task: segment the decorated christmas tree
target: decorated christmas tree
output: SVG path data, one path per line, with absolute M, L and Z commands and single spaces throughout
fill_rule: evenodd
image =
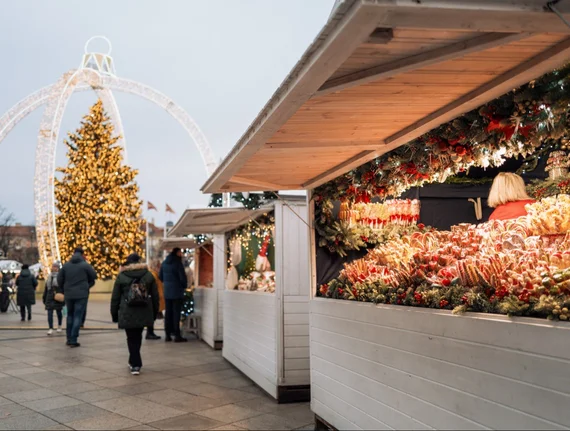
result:
M 98 101 L 90 110 L 81 123 L 81 127 L 66 140 L 68 163 L 68 167 L 57 170 L 64 175 L 55 180 L 56 207 L 59 213 L 56 218 L 56 223 L 61 257 L 64 261 L 70 258 L 75 247 L 82 246 L 87 258 L 97 271 L 99 278 L 107 279 L 116 275 L 119 267 L 130 253 L 143 254 L 144 234 L 142 229 L 141 208 L 142 202 L 137 198 L 138 187 L 134 180 L 138 172 L 130 167 L 123 165 L 123 148 L 117 143 L 120 137 L 113 134 L 114 128 L 103 108 L 102 102 Z

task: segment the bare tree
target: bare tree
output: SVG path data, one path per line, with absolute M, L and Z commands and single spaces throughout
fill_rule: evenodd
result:
M 2 256 L 6 257 L 11 247 L 13 239 L 11 229 L 15 221 L 15 217 L 13 213 L 9 213 L 6 208 L 0 206 L 0 251 L 2 252 Z

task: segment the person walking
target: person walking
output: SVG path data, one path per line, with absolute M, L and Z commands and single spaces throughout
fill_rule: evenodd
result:
M 87 304 L 90 288 L 94 285 L 97 278 L 96 273 L 92 266 L 87 263 L 84 258 L 84 252 L 82 248 L 78 247 L 69 261 L 63 265 L 57 276 L 58 287 L 62 289 L 65 297 L 65 304 L 67 308 L 67 345 L 71 347 L 79 347 L 78 339 L 80 328 Z
M 163 318 L 163 311 L 165 310 L 165 306 L 163 290 L 163 285 L 159 277 L 158 273 L 160 269 L 160 261 L 154 261 L 152 265 L 149 269 L 155 280 L 156 281 L 159 300 L 159 306 L 157 315 L 157 319 Z M 153 325 L 147 327 L 146 340 L 158 340 L 162 338 L 154 332 L 154 321 Z
M 174 335 L 174 342 L 185 342 L 188 340 L 181 336 L 180 323 L 184 293 L 187 286 L 187 279 L 182 259 L 182 252 L 180 248 L 174 248 L 164 261 L 161 266 L 159 274 L 159 278 L 163 283 L 164 287 L 165 309 L 165 341 L 169 342 L 173 340 Z
M 43 295 L 43 303 L 47 312 L 49 328 L 47 334 L 49 336 L 53 335 L 54 324 L 53 317 L 54 311 L 56 312 L 58 321 L 57 331 L 58 333 L 62 331 L 62 323 L 63 317 L 62 312 L 64 301 L 62 300 L 58 300 L 63 293 L 61 289 L 58 287 L 57 280 L 57 276 L 60 269 L 60 265 L 59 262 L 54 262 L 51 268 L 51 272 L 46 279 L 45 289 Z
M 137 254 L 132 254 L 128 257 L 115 282 L 112 295 L 110 309 L 113 322 L 118 323 L 119 328 L 125 330 L 127 338 L 127 344 L 129 352 L 129 359 L 128 364 L 132 375 L 139 375 L 143 364 L 140 352 L 144 327 L 152 328 L 159 309 L 159 299 L 156 281 L 145 263 L 141 263 L 141 257 Z
M 38 283 L 36 279 L 29 269 L 29 265 L 24 264 L 19 275 L 16 280 L 17 292 L 17 304 L 20 308 L 21 320 L 24 323 L 27 309 L 27 320 L 31 321 L 31 309 L 35 302 L 35 294 Z

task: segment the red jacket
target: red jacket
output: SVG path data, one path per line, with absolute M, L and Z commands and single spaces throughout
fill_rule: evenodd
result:
M 503 220 L 512 219 L 527 215 L 527 212 L 525 208 L 525 205 L 534 203 L 534 200 L 523 200 L 511 202 L 498 206 L 489 217 L 489 220 Z

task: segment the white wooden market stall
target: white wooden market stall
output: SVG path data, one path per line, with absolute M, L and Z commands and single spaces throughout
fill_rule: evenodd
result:
M 553 12 L 545 9 L 546 1 L 347 0 L 341 3 L 307 51 L 253 123 L 201 190 L 208 193 L 236 191 L 305 189 L 310 190 L 421 135 L 438 126 L 570 61 L 570 28 Z M 570 373 L 564 371 L 570 359 L 570 328 L 568 324 L 521 318 L 474 314 L 454 316 L 451 312 L 316 298 L 316 279 L 313 271 L 310 307 L 311 409 L 325 422 L 339 429 L 413 429 L 419 428 L 488 429 L 561 429 L 570 427 Z M 554 6 L 569 21 L 570 3 L 561 1 Z M 310 246 L 314 260 L 315 243 Z
M 194 274 L 195 287 L 194 292 L 194 311 L 201 316 L 201 339 L 215 349 L 221 349 L 223 341 L 223 295 L 227 265 L 225 232 L 234 228 L 249 220 L 256 213 L 237 208 L 206 208 L 204 209 L 187 209 L 169 233 L 169 237 L 164 241 L 180 242 L 177 238 L 189 235 L 209 234 L 213 236 L 206 246 L 212 245 L 203 251 L 194 241 L 194 247 L 185 247 L 196 249 L 195 255 Z
M 307 209 L 304 197 L 290 197 L 258 210 L 247 210 L 243 208 L 212 208 L 186 211 L 171 231 L 171 235 L 187 235 L 207 232 L 213 234 L 214 274 L 213 288 L 196 287 L 195 292 L 195 308 L 202 314 L 203 337 L 219 344 L 223 341 L 223 356 L 272 396 L 282 402 L 309 399 L 309 350 L 308 307 L 310 282 L 308 249 L 304 246 L 308 240 Z M 274 293 L 225 289 L 227 262 L 227 239 L 225 234 L 269 211 L 274 211 L 275 221 L 275 255 L 276 289 Z M 218 321 L 217 327 L 211 323 Z

